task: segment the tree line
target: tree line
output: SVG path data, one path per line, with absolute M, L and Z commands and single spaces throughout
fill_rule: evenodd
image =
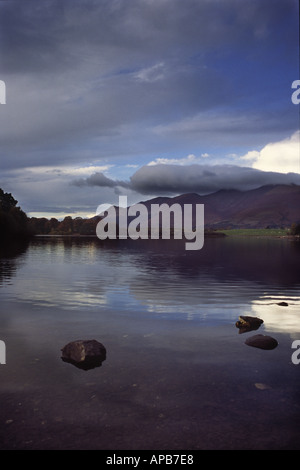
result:
M 29 238 L 35 235 L 86 235 L 84 236 L 96 235 L 96 227 L 99 220 L 98 216 L 88 219 L 78 217 L 72 218 L 71 216 L 67 216 L 61 221 L 55 218 L 48 219 L 44 217 L 39 218 L 33 217 L 28 217 L 21 208 L 17 206 L 18 202 L 10 193 L 5 193 L 0 187 L 0 240 L 8 240 Z M 300 223 L 296 222 L 290 228 L 288 234 L 294 236 L 300 236 Z
M 293 236 L 300 236 L 300 223 L 293 223 L 291 226 L 290 230 L 290 234 Z
M 4 192 L 0 187 L 0 241 L 5 240 L 26 239 L 36 235 L 96 235 L 96 226 L 100 218 L 96 217 L 89 219 L 84 219 L 80 217 L 72 218 L 71 216 L 67 216 L 61 221 L 55 218 L 48 219 L 44 217 L 39 218 L 35 217 L 29 217 L 21 208 L 17 206 L 18 202 L 11 193 Z
M 18 201 L 13 197 L 11 193 L 5 193 L 0 187 L 0 240 L 9 240 L 22 239 L 27 238 L 31 236 L 29 225 L 29 220 L 25 212 L 21 208 L 17 206 Z
M 55 218 L 48 219 L 44 217 L 40 218 L 33 217 L 29 218 L 29 228 L 32 233 L 38 235 L 96 235 L 96 227 L 100 217 L 96 217 L 89 219 L 84 219 L 80 217 L 75 217 L 74 220 L 71 216 L 67 216 L 61 221 Z

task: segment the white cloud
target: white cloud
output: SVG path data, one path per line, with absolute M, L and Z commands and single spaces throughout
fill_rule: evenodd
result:
M 210 155 L 206 153 L 201 155 L 202 158 L 197 157 L 193 154 L 189 154 L 189 155 L 180 159 L 172 158 L 157 158 L 153 161 L 149 162 L 147 166 L 152 166 L 164 164 L 162 165 L 178 165 L 182 166 L 192 164 L 202 161 L 200 160 L 209 156 Z
M 150 67 L 142 69 L 139 72 L 135 74 L 135 78 L 140 81 L 145 82 L 152 82 L 163 79 L 165 76 L 165 66 L 164 62 L 160 62 Z
M 277 142 L 267 144 L 261 151 L 250 151 L 245 155 L 240 158 L 248 162 L 252 162 L 252 167 L 264 171 L 270 171 L 284 173 L 288 173 L 292 172 L 296 173 L 300 173 L 300 132 L 296 131 L 292 136 Z
M 96 172 L 104 172 L 108 170 L 114 166 L 115 165 L 104 165 L 102 166 L 87 166 L 76 168 L 67 167 L 63 168 L 63 172 L 71 176 L 75 175 L 79 176 L 89 176 Z
M 253 151 L 246 152 L 248 153 L 240 158 L 241 160 L 252 161 L 252 163 L 258 159 L 260 155 L 260 152 L 255 150 Z M 235 156 L 237 156 L 236 154 Z
M 50 179 L 54 179 L 62 176 L 66 179 L 76 177 L 89 177 L 95 173 L 103 172 L 107 171 L 115 165 L 110 165 L 94 166 L 90 166 L 74 167 L 70 166 L 66 166 L 58 167 L 60 166 L 46 167 L 34 167 L 27 169 L 27 175 L 37 176 L 42 179 L 45 178 Z M 26 169 L 23 173 L 26 174 Z

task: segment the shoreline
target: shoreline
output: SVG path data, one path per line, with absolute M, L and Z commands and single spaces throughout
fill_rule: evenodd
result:
M 228 237 L 233 238 L 272 238 L 285 239 L 295 241 L 300 241 L 300 235 L 294 235 L 275 233 L 265 233 L 266 229 L 228 229 L 230 230 L 211 231 L 205 232 L 204 236 L 210 238 L 224 238 Z M 62 234 L 36 234 L 31 238 L 61 238 L 59 237 L 68 238 L 83 238 L 98 239 L 97 235 L 83 234 L 66 234 L 60 233 Z M 127 240 L 118 237 L 114 240 Z M 165 241 L 169 241 L 160 238 L 157 240 Z M 186 237 L 182 237 L 183 238 L 178 240 L 184 240 Z M 151 238 L 146 239 L 151 241 Z M 175 240 L 172 237 L 171 240 Z M 278 232 L 282 230 L 279 229 Z
M 234 237 L 239 238 L 237 237 L 246 238 L 272 238 L 285 239 L 299 241 L 300 237 L 299 235 L 291 235 L 287 233 L 288 229 L 229 229 L 227 230 L 222 230 L 222 233 L 229 237 L 233 238 Z

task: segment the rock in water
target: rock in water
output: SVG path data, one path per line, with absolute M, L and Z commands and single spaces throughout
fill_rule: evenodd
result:
M 245 344 L 254 347 L 267 350 L 271 350 L 277 347 L 279 345 L 278 344 L 277 340 L 269 336 L 258 334 L 260 335 L 255 335 L 251 337 L 246 339 Z
M 247 316 L 243 316 L 241 315 L 236 323 L 236 327 L 240 329 L 240 333 L 248 332 L 249 331 L 258 329 L 263 322 L 263 320 L 257 317 Z
M 95 367 L 99 367 L 106 358 L 106 349 L 102 344 L 95 340 L 77 340 L 69 343 L 62 348 L 62 359 L 64 362 L 68 362 L 80 368 L 85 370 L 90 369 Z

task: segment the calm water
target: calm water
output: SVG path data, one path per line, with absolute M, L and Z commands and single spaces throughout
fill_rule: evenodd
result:
M 36 238 L 29 246 L 17 249 L 0 247 L 0 339 L 6 343 L 6 364 L 0 365 L 0 449 L 170 449 L 300 449 L 300 366 L 292 363 L 292 341 L 300 339 L 300 243 L 284 239 L 206 239 L 204 248 L 197 252 L 185 252 L 183 243 L 163 241 L 101 242 L 97 239 L 53 238 Z M 100 367 L 85 371 L 61 360 L 61 349 L 66 343 L 78 339 L 97 339 L 106 347 L 107 357 Z M 270 352 L 244 345 L 246 338 L 257 333 L 270 335 L 278 340 L 279 346 Z M 240 334 L 235 325 L 239 315 L 259 316 L 265 321 L 258 331 Z M 286 307 L 276 305 L 282 301 L 289 303 Z

